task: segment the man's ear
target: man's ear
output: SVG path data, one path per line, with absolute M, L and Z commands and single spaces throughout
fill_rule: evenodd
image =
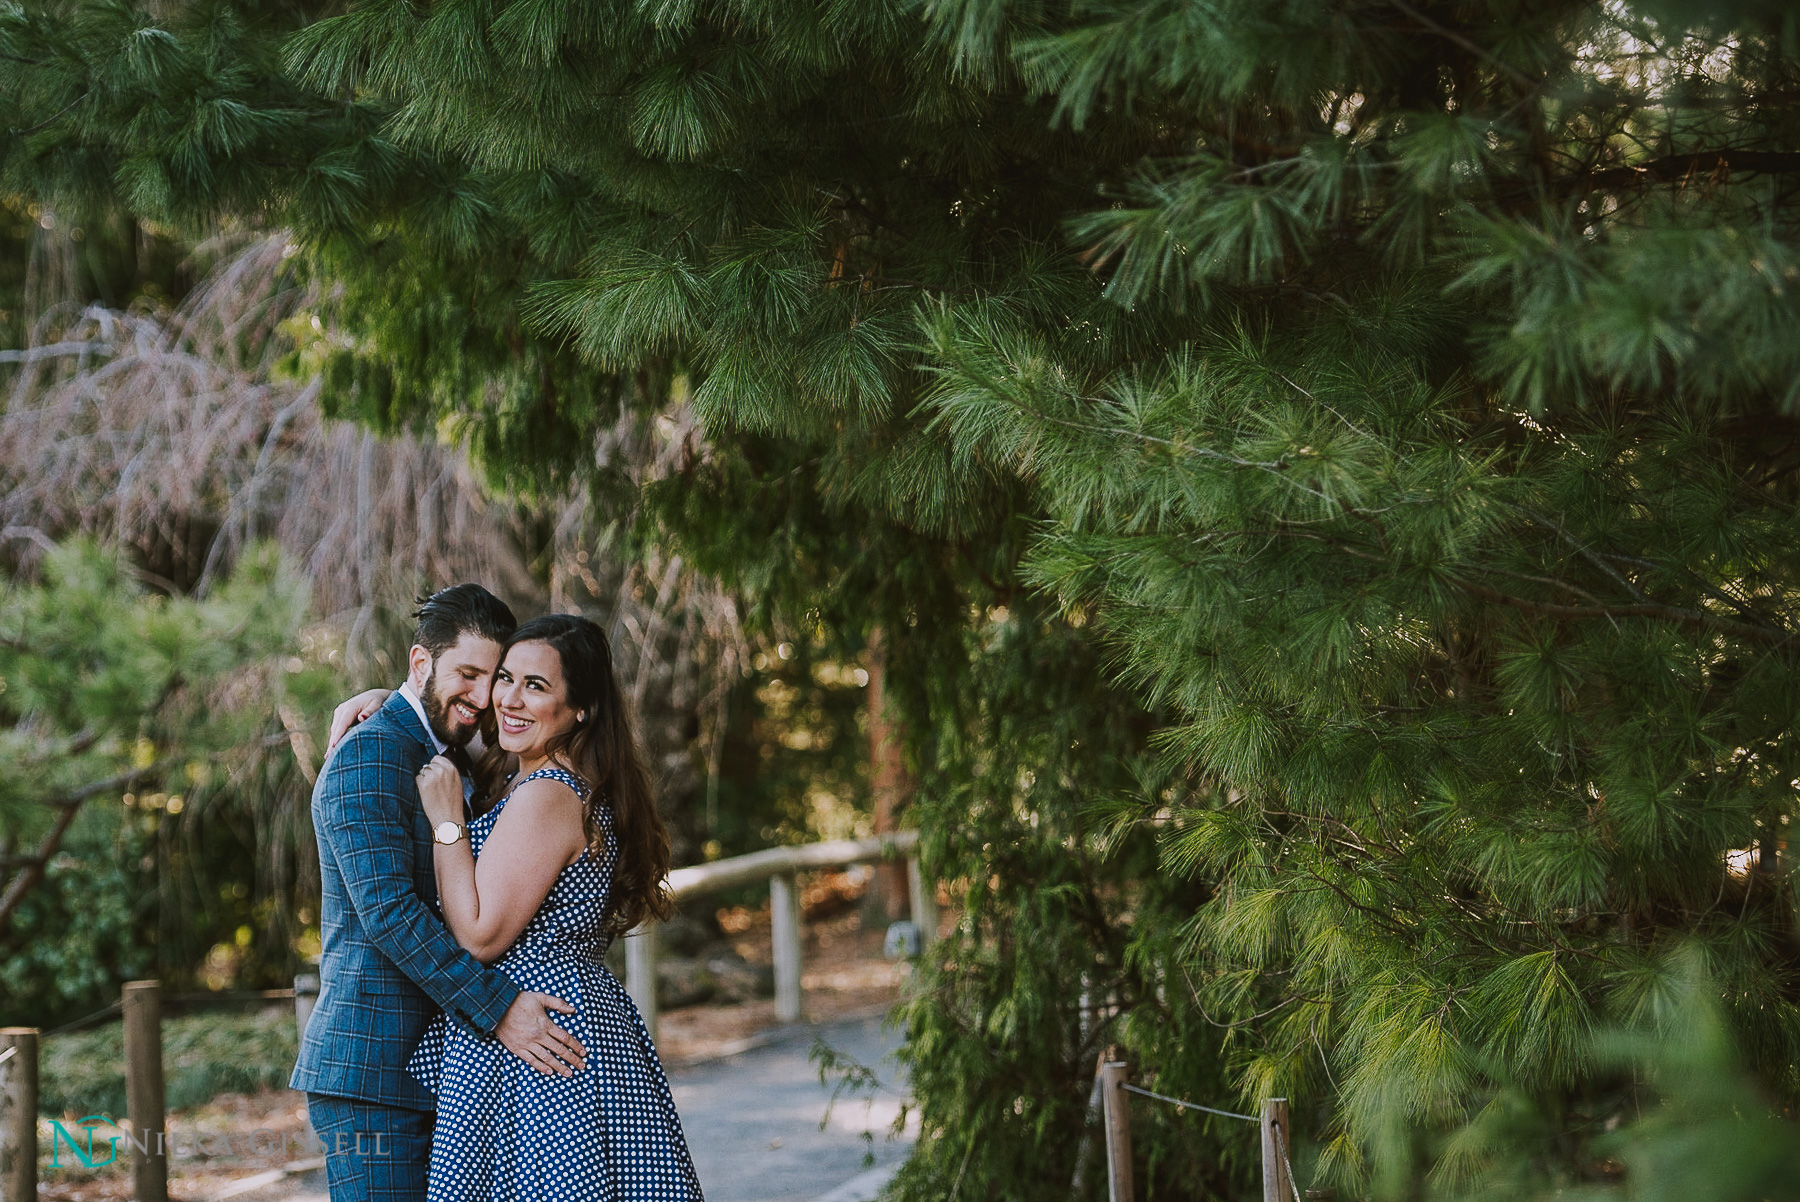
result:
M 421 692 L 431 676 L 433 657 L 425 648 L 416 644 L 410 648 L 408 660 L 409 668 L 409 680 L 416 692 Z

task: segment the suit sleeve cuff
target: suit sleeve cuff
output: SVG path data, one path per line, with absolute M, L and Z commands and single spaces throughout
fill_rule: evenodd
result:
M 462 1015 L 465 1025 L 485 1036 L 492 1035 L 521 991 L 505 974 L 496 970 L 489 970 L 495 979 L 488 999 L 478 1012 Z

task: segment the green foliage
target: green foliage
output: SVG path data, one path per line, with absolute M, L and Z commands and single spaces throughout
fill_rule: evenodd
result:
M 0 150 L 0 187 L 91 211 L 123 203 L 139 213 L 167 221 L 197 222 L 227 213 L 252 214 L 264 208 L 263 191 L 274 163 L 298 165 L 294 183 L 322 216 L 344 210 L 349 169 L 378 167 L 382 146 L 355 137 L 356 116 L 297 89 L 276 71 L 277 46 L 270 32 L 291 26 L 307 12 L 304 5 L 206 3 L 155 15 L 126 3 L 10 5 L 0 16 L 0 51 L 6 66 L 0 84 L 10 118 Z
M 1235 1059 L 1246 1093 L 1334 1097 L 1337 1167 L 1351 1175 L 1399 1111 L 1409 1125 L 1456 1124 L 1478 1100 L 1484 1063 L 1522 1090 L 1581 1092 L 1594 1077 L 1593 1029 L 1643 1024 L 1672 986 L 1670 948 L 1689 938 L 1703 942 L 1737 1028 L 1773 1090 L 1792 1098 L 1800 1027 L 1789 944 L 1797 899 L 1773 851 L 1794 811 L 1796 689 L 1784 619 L 1795 583 L 1780 533 L 1796 521 L 1794 499 L 1743 485 L 1744 450 L 1703 421 L 1538 420 L 1489 408 L 1462 389 L 1436 389 L 1395 362 L 1359 351 L 1355 325 L 1291 358 L 1229 342 L 1105 380 L 1021 367 L 1012 347 L 992 345 L 948 371 L 933 404 L 955 437 L 1033 474 L 1055 519 L 1024 565 L 1027 575 L 1103 625 L 1126 680 L 1182 717 L 1159 735 L 1170 768 L 1186 777 L 1182 796 L 1145 799 L 1171 871 L 1213 883 L 1191 926 L 1202 994 L 1216 1014 L 1267 1014 Z M 1728 873 L 1725 852 L 1762 847 L 1755 869 Z M 1025 381 L 999 396 L 986 380 Z
M 960 654 L 964 672 L 919 675 L 933 719 L 926 735 L 932 750 L 915 805 L 929 863 L 953 866 L 961 917 L 956 930 L 922 963 L 923 989 L 897 1011 L 908 1038 L 902 1052 L 923 1122 L 920 1143 L 898 1180 L 899 1196 L 957 1196 L 1023 1199 L 1069 1195 L 1079 1173 L 1087 1197 L 1104 1195 L 1104 1157 L 1086 1104 L 1098 1057 L 1110 1045 L 1124 1045 L 1142 1067 L 1138 1078 L 1159 1092 L 1197 1100 L 1230 1097 L 1218 1035 L 1205 1020 L 1182 962 L 1183 923 L 1208 894 L 1206 886 L 1156 873 L 1156 842 L 1141 831 L 1108 840 L 1094 813 L 1156 785 L 1145 757 L 1121 759 L 1120 748 L 1144 748 L 1155 721 L 1108 685 L 1092 644 L 1026 596 L 931 651 L 939 662 Z M 1152 1102 L 1134 1109 L 1133 1140 L 1146 1164 L 1139 1177 L 1148 1196 L 1238 1196 L 1254 1188 L 1258 1163 L 1254 1129 L 1232 1120 L 1176 1113 Z
M 1774 1117 L 1757 1082 L 1746 1074 L 1716 1000 L 1718 986 L 1706 969 L 1704 952 L 1694 944 L 1673 953 L 1668 988 L 1652 1021 L 1633 1030 L 1611 1029 L 1596 1042 L 1597 1060 L 1626 1086 L 1569 1111 L 1549 1114 L 1533 1092 L 1498 1080 L 1487 1104 L 1444 1146 L 1448 1196 L 1468 1198 L 1567 1198 L 1645 1202 L 1694 1198 L 1767 1202 L 1800 1198 L 1800 1132 L 1792 1122 Z M 1570 1173 L 1566 1159 L 1544 1156 L 1540 1149 L 1581 1145 L 1592 1153 L 1586 1181 Z
M 231 973 L 247 982 L 290 977 L 300 929 L 291 907 L 293 865 L 258 863 L 258 825 L 295 822 L 297 773 L 274 709 L 286 698 L 305 703 L 322 683 L 335 690 L 336 673 L 319 668 L 290 673 L 287 655 L 306 608 L 306 592 L 272 553 L 253 553 L 204 601 L 148 594 L 113 557 L 76 542 L 48 556 L 41 583 L 9 582 L 0 602 L 0 741 L 12 769 L 0 787 L 0 834 L 9 855 L 42 864 L 43 882 L 27 891 L 0 938 L 0 1009 L 10 1021 L 47 1026 L 115 1000 L 119 980 L 150 974 L 180 986 L 202 980 L 209 949 L 224 947 Z M 75 819 L 61 839 L 55 832 L 72 807 Z
M 855 674 L 861 670 L 820 655 L 809 642 L 777 642 L 772 650 L 755 655 L 750 676 L 728 701 L 728 713 L 736 713 L 721 751 L 717 795 L 709 801 L 708 827 L 721 855 L 737 855 L 774 842 L 807 842 L 869 834 L 869 784 L 865 767 L 867 741 L 865 696 Z
M 944 2 L 432 5 L 371 0 L 308 25 L 275 53 L 224 7 L 23 9 L 6 18 L 0 89 L 43 127 L 4 143 L 9 185 L 48 197 L 103 178 L 117 199 L 178 222 L 234 206 L 302 229 L 338 289 L 317 347 L 332 405 L 384 428 L 426 424 L 479 448 L 496 478 L 543 488 L 572 478 L 748 598 L 755 627 L 822 632 L 823 653 L 848 657 L 883 630 L 935 873 L 965 889 L 969 923 L 939 954 L 907 1016 L 927 1139 L 896 1187 L 902 1197 L 1067 1191 L 1095 1040 L 1120 1040 L 1154 1079 L 1195 1100 L 1287 1094 L 1321 1146 L 1317 1172 L 1353 1190 L 1408 1195 L 1455 1176 L 1442 1149 L 1504 1087 L 1554 1122 L 1623 1087 L 1593 1032 L 1646 1029 L 1678 987 L 1677 947 L 1703 947 L 1730 1028 L 1776 1106 L 1800 1097 L 1788 823 L 1794 810 L 1795 265 L 1796 16 L 1779 4 L 1432 2 Z M 1249 1169 L 1231 1131 L 1191 1143 L 1162 1117 L 1146 1124 L 1149 1178 L 1174 1195 L 1232 1195 Z M 641 491 L 592 430 L 696 415 L 705 432 L 669 444 L 665 471 Z M 1596 1172 L 1596 1149 L 1522 1134 L 1568 1174 Z M 1121 1016 L 1081 1028 L 1081 977 Z
M 0 186 L 0 343 L 9 348 L 47 340 L 31 327 L 52 307 L 95 302 L 122 310 L 134 303 L 157 303 L 186 290 L 185 248 L 140 223 L 131 214 L 114 210 L 59 212 Z
M 298 1051 L 292 1011 L 278 1006 L 251 1013 L 205 1011 L 163 1020 L 163 1054 L 168 1108 L 177 1109 L 203 1104 L 222 1092 L 252 1092 L 284 1086 Z M 40 1072 L 40 1112 L 47 1115 L 76 1117 L 98 1113 L 123 1117 L 126 1111 L 122 1025 L 116 1022 L 95 1029 L 52 1037 L 44 1042 Z

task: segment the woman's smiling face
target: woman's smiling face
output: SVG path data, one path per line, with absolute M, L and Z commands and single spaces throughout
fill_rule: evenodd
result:
M 575 728 L 577 712 L 569 706 L 560 654 L 546 642 L 531 641 L 510 646 L 494 678 L 493 700 L 498 726 L 498 740 L 500 747 L 527 760 L 540 756 L 550 740 Z

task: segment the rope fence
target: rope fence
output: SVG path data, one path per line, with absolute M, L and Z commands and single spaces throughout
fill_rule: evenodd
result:
M 1291 1164 L 1288 1101 L 1284 1097 L 1265 1100 L 1261 1115 L 1244 1114 L 1164 1094 L 1128 1082 L 1129 1063 L 1111 1050 L 1101 1056 L 1089 1105 L 1101 1110 L 1105 1138 L 1110 1202 L 1135 1202 L 1129 1119 L 1126 1094 L 1135 1094 L 1174 1106 L 1180 1114 L 1189 1110 L 1258 1124 L 1261 1132 L 1262 1154 L 1263 1202 L 1303 1202 Z M 1078 1161 L 1076 1183 L 1077 1191 L 1085 1166 Z M 1308 1191 L 1308 1196 L 1330 1196 L 1329 1191 Z
M 1221 1116 L 1255 1123 L 1262 1121 L 1256 1116 L 1238 1113 L 1216 1108 L 1154 1092 L 1128 1083 L 1121 1083 L 1120 1088 L 1133 1093 L 1175 1105 L 1179 1111 L 1191 1109 Z
M 41 1038 L 48 1038 L 63 1034 L 76 1032 L 99 1024 L 120 1013 L 121 1007 L 119 1002 L 114 1002 L 99 1010 L 71 1021 L 51 1030 L 42 1033 Z

